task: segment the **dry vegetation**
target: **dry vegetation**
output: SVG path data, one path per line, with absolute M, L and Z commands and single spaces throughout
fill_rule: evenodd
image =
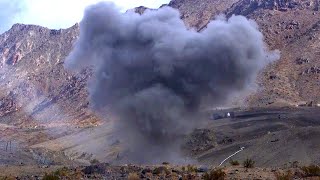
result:
M 215 169 L 211 170 L 208 174 L 208 172 L 203 175 L 203 179 L 206 180 L 224 180 L 226 177 L 226 173 L 221 169 Z
M 42 134 L 37 134 L 40 128 L 36 128 L 38 119 L 45 119 L 49 117 L 52 120 L 69 119 L 72 126 L 83 127 L 92 127 L 98 124 L 99 119 L 92 114 L 87 101 L 86 82 L 91 72 L 85 72 L 78 77 L 65 71 L 63 67 L 63 62 L 79 34 L 79 30 L 77 25 L 69 29 L 56 31 L 41 27 L 24 25 L 16 25 L 4 35 L 0 35 L 0 57 L 3 61 L 3 66 L 8 67 L 8 71 L 1 71 L 0 75 L 7 78 L 2 81 L 0 115 L 2 122 L 10 125 L 19 124 L 13 130 L 27 128 L 26 133 L 31 135 L 25 136 L 15 132 L 11 134 L 7 133 L 8 128 L 2 131 L 2 137 L 20 136 L 17 140 L 24 141 L 29 146 L 51 139 L 58 138 Z M 241 14 L 255 20 L 258 24 L 265 37 L 266 42 L 271 49 L 279 49 L 281 53 L 281 59 L 268 67 L 258 78 L 259 84 L 262 88 L 249 98 L 249 104 L 254 105 L 271 105 L 282 102 L 286 105 L 303 101 L 317 103 L 320 99 L 319 89 L 320 43 L 320 13 L 314 6 L 314 0 L 296 1 L 297 7 L 291 9 L 286 6 L 294 0 L 287 1 L 274 7 L 264 6 L 265 3 L 259 3 L 259 7 L 252 6 L 251 2 L 263 2 L 258 0 L 252 1 L 224 0 L 219 1 L 213 0 L 173 0 L 169 5 L 180 10 L 182 19 L 190 26 L 200 30 L 218 13 Z M 167 166 L 153 167 L 145 173 L 140 172 L 146 167 L 140 167 L 126 172 L 125 177 L 132 180 L 140 179 L 141 175 L 150 179 L 157 177 L 182 177 L 186 178 L 193 177 L 199 172 L 196 166 L 190 165 L 176 169 L 171 168 Z M 42 175 L 44 180 L 69 179 L 77 179 L 94 177 L 95 175 L 107 178 L 105 167 L 98 169 L 100 162 L 95 159 L 90 162 L 95 166 L 89 174 L 81 168 L 74 170 L 64 168 Z M 285 180 L 294 178 L 315 177 L 320 177 L 320 167 L 316 165 L 299 167 L 295 165 L 287 171 L 274 173 L 269 168 L 266 173 L 272 177 L 281 180 Z M 195 148 L 198 153 L 200 148 L 207 150 L 216 146 L 216 139 L 211 135 L 217 132 L 206 132 L 208 135 L 204 142 L 196 139 L 191 143 Z M 202 177 L 207 180 L 222 179 L 232 176 L 229 172 L 225 169 L 215 169 L 204 173 Z M 256 171 L 255 162 L 251 159 L 246 159 L 240 168 L 238 161 L 230 161 L 230 165 L 243 173 Z M 32 116 L 39 118 L 33 120 L 30 115 L 23 112 L 23 107 L 36 97 L 42 97 L 42 101 L 34 102 Z M 121 177 L 120 168 L 116 167 L 108 167 L 110 172 L 116 177 Z M 53 111 L 56 106 L 63 110 L 63 116 L 56 117 L 57 112 Z M 9 177 L 0 177 L 0 180 L 9 180 L 17 178 L 8 176 Z M 287 123 L 284 127 L 296 127 L 299 125 Z M 315 124 L 302 124 L 306 126 L 315 127 Z M 301 171 L 301 174 L 295 175 L 295 171 Z M 306 135 L 305 139 L 310 139 L 311 135 Z M 286 119 L 281 119 L 284 125 Z M 266 4 L 272 0 L 265 0 Z M 30 139 L 21 139 L 29 136 Z M 311 123 L 310 119 L 305 123 Z M 312 132 L 304 130 L 300 132 Z M 319 132 L 317 128 L 313 132 Z M 234 7 L 230 8 L 235 1 Z M 310 2 L 308 7 L 304 6 Z M 247 170 L 242 170 L 243 166 Z
M 290 170 L 288 171 L 287 171 L 284 173 L 277 172 L 275 175 L 277 180 L 292 180 L 293 176 L 292 172 Z
M 189 166 L 189 172 L 187 166 L 174 166 L 170 165 L 162 166 L 164 165 L 156 166 L 138 166 L 134 165 L 120 166 L 111 166 L 110 164 L 100 164 L 84 167 L 72 168 L 63 167 L 49 173 L 38 176 L 38 179 L 50 180 L 65 179 L 71 180 L 86 179 L 114 179 L 125 180 L 127 179 L 132 180 L 145 179 L 143 180 L 152 179 L 173 179 L 198 180 L 202 179 L 207 180 L 240 179 L 248 178 L 251 179 L 274 179 L 281 180 L 304 179 L 315 179 L 320 178 L 319 170 L 319 166 L 313 165 L 294 168 L 247 168 L 240 166 L 234 166 L 230 165 L 226 167 L 220 168 L 205 169 L 205 170 L 195 166 Z M 18 178 L 36 180 L 36 177 L 26 176 L 24 176 Z M 12 180 L 11 176 L 0 178 L 0 180 Z M 247 162 L 251 162 L 249 158 Z
M 317 165 L 311 165 L 307 166 L 304 166 L 300 168 L 304 171 L 306 177 L 311 177 L 315 176 L 320 177 L 320 167 Z
M 240 165 L 239 161 L 235 160 L 230 160 L 230 162 L 229 162 L 232 166 L 236 166 Z
M 52 180 L 67 179 L 74 180 L 81 179 L 83 177 L 83 173 L 80 170 L 72 171 L 68 168 L 66 167 L 59 169 L 51 173 L 46 173 L 43 178 L 43 180 Z
M 243 166 L 246 168 L 254 168 L 255 163 L 256 162 L 251 159 L 248 158 L 243 162 Z
M 138 174 L 136 173 L 129 173 L 128 178 L 128 180 L 140 180 L 140 178 Z

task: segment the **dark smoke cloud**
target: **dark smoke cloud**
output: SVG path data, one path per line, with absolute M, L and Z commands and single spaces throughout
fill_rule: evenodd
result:
M 241 16 L 234 16 L 227 20 L 221 17 L 211 22 L 201 33 L 187 28 L 180 18 L 178 11 L 168 7 L 153 11 L 147 11 L 142 15 L 129 12 L 123 14 L 112 4 L 100 3 L 87 8 L 85 15 L 80 25 L 80 38 L 66 61 L 66 67 L 72 69 L 80 69 L 90 66 L 94 66 L 95 76 L 89 86 L 91 102 L 96 110 L 106 110 L 113 116 L 117 117 L 117 127 L 122 137 L 130 150 L 129 160 L 137 162 L 172 161 L 172 152 L 178 150 L 177 139 L 197 126 L 199 122 L 197 118 L 200 107 L 221 105 L 234 93 L 245 91 L 255 80 L 257 73 L 272 59 L 277 58 L 277 54 L 268 52 L 264 46 L 263 37 L 255 23 Z
M 13 24 L 19 14 L 20 13 L 22 12 L 25 5 L 24 2 L 24 0 L 0 0 L 0 9 L 1 7 L 0 14 L 0 33 L 2 33 L 10 28 Z

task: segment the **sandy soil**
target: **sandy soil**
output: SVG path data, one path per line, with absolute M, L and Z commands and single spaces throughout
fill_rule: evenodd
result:
M 198 160 L 202 163 L 209 165 L 217 165 L 225 158 L 237 151 L 242 147 L 246 148 L 241 152 L 232 158 L 241 161 L 247 158 L 253 159 L 258 167 L 283 167 L 293 162 L 298 161 L 301 165 L 316 164 L 320 164 L 320 120 L 319 118 L 320 108 L 278 108 L 276 109 L 258 109 L 247 111 L 235 111 L 236 118 L 222 119 L 210 122 L 210 127 L 216 134 L 218 144 L 216 147 L 197 155 Z
M 275 170 L 282 168 L 287 169 L 296 166 L 300 166 L 312 164 L 320 164 L 320 129 L 319 108 L 303 107 L 305 108 L 277 108 L 242 110 L 234 110 L 236 118 L 227 118 L 216 120 L 210 120 L 210 114 L 213 112 L 208 113 L 206 127 L 214 132 L 216 138 L 213 147 L 204 151 L 189 154 L 199 161 L 199 165 L 210 167 L 217 167 L 222 160 L 240 149 L 241 146 L 245 149 L 231 159 L 242 162 L 247 158 L 254 159 L 256 167 L 253 172 L 244 169 L 240 167 L 230 167 L 228 159 L 222 166 L 231 179 L 239 179 L 238 174 L 249 179 L 273 179 Z M 112 125 L 108 124 L 104 124 L 79 127 L 73 125 L 63 124 L 35 127 L 23 127 L 1 124 L 0 155 L 0 171 L 3 175 L 24 176 L 36 176 L 42 175 L 46 172 L 51 172 L 63 166 L 72 167 L 88 166 L 93 159 L 97 159 L 101 162 L 109 162 L 109 160 L 116 157 L 120 149 L 118 140 L 113 133 Z M 12 143 L 8 146 L 8 142 Z

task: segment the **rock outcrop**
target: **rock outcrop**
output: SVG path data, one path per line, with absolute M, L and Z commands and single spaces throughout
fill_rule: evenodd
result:
M 320 101 L 319 81 L 320 51 L 320 23 L 319 0 L 173 0 L 167 5 L 179 10 L 184 21 L 189 27 L 201 31 L 216 15 L 223 14 L 229 16 L 236 14 L 243 15 L 256 21 L 264 35 L 267 45 L 272 49 L 279 49 L 281 53 L 281 59 L 264 70 L 260 75 L 257 81 L 260 86 L 257 92 L 249 97 L 247 103 L 252 106 L 262 106 L 280 103 L 289 104 L 302 101 Z M 41 119 L 37 123 L 42 121 L 59 120 L 74 120 L 78 122 L 94 122 L 98 119 L 91 113 L 87 99 L 88 94 L 86 88 L 87 79 L 91 76 L 90 69 L 77 75 L 66 71 L 63 66 L 64 59 L 70 51 L 79 34 L 79 28 L 78 23 L 69 29 L 53 30 L 39 26 L 16 24 L 8 31 L 0 35 L 0 108 L 2 121 L 14 123 L 23 122 L 27 119 Z M 142 13 L 147 9 L 144 7 L 138 7 L 135 12 Z
M 12 123 L 32 122 L 33 123 L 47 123 L 54 120 L 59 121 L 75 120 L 78 122 L 89 119 L 96 121 L 94 116 L 88 108 L 87 93 L 86 88 L 87 79 L 90 75 L 89 70 L 78 75 L 73 74 L 64 70 L 63 63 L 65 58 L 71 50 L 73 44 L 77 38 L 79 33 L 79 28 L 78 23 L 69 29 L 59 30 L 51 30 L 43 27 L 32 25 L 15 24 L 11 29 L 0 36 L 0 72 L 1 77 L 0 82 L 1 86 L 0 97 L 1 103 L 0 107 L 2 119 Z

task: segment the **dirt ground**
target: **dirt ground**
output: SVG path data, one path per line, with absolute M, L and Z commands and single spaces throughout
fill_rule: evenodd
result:
M 196 142 L 205 142 L 208 148 L 199 150 L 188 155 L 198 160 L 198 167 L 202 166 L 210 168 L 216 168 L 222 160 L 244 147 L 241 151 L 230 159 L 242 162 L 248 158 L 254 160 L 257 168 L 249 169 L 244 168 L 240 165 L 235 167 L 230 165 L 228 159 L 221 167 L 226 174 L 227 179 L 275 179 L 276 172 L 285 172 L 289 170 L 299 172 L 294 168 L 312 164 L 320 164 L 320 121 L 319 117 L 320 109 L 315 107 L 292 107 L 288 108 L 249 109 L 243 110 L 237 109 L 206 112 L 206 129 L 213 133 L 212 142 L 202 141 L 200 135 Z M 0 155 L 0 168 L 1 176 L 25 177 L 27 179 L 37 179 L 45 174 L 66 166 L 69 170 L 82 171 L 86 167 L 90 167 L 91 161 L 109 162 L 110 159 L 115 158 L 120 150 L 118 139 L 113 136 L 113 127 L 106 123 L 79 127 L 71 124 L 59 124 L 36 127 L 22 127 L 11 125 L 1 124 Z M 235 113 L 235 118 L 225 118 L 214 120 L 210 118 L 213 113 L 224 113 L 228 111 Z M 110 176 L 102 175 L 95 177 L 99 179 L 120 178 L 126 179 L 126 176 L 121 175 Z M 191 175 L 201 179 L 203 172 Z M 138 168 L 136 172 L 140 173 L 146 166 Z M 178 178 L 184 176 L 183 170 L 181 174 L 176 173 Z M 181 169 L 182 165 L 173 168 L 173 172 L 177 169 Z M 107 166 L 112 169 L 118 166 Z M 83 177 L 89 177 L 83 172 Z
M 10 167 L 8 168 L 0 167 L 0 170 L 5 170 L 5 173 L 0 176 L 5 179 L 32 179 L 32 180 L 48 178 L 55 179 L 96 179 L 117 180 L 156 179 L 185 180 L 216 179 L 233 179 L 250 180 L 255 179 L 271 180 L 284 178 L 289 179 L 303 179 L 318 180 L 320 177 L 320 169 L 318 169 L 317 175 L 312 174 L 308 174 L 300 168 L 289 168 L 285 169 L 279 168 L 245 168 L 240 165 L 236 166 L 231 166 L 213 169 L 199 166 L 172 166 L 169 164 L 154 166 L 140 166 L 134 165 L 112 166 L 111 165 L 102 163 L 84 167 L 69 168 L 63 167 L 53 167 L 41 169 L 32 166 L 26 167 Z
M 241 146 L 245 149 L 232 158 L 241 161 L 247 158 L 253 159 L 258 167 L 285 167 L 294 162 L 298 162 L 302 165 L 315 164 L 320 164 L 320 108 L 305 108 L 281 108 L 255 109 L 240 111 L 235 110 L 235 118 L 220 119 L 210 122 L 208 128 L 216 133 L 217 143 L 215 147 L 197 155 L 198 160 L 203 164 L 212 165 L 218 165 L 222 160 L 240 149 Z

